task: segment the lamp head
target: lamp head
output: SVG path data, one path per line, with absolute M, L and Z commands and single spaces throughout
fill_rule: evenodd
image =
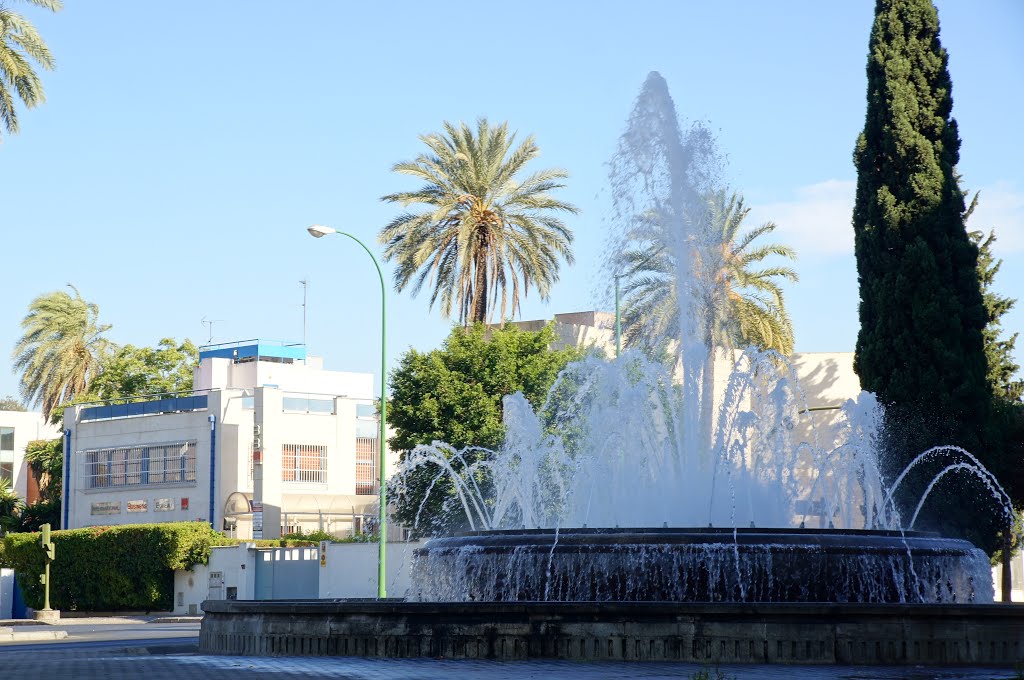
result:
M 312 225 L 306 230 L 315 238 L 321 238 L 326 235 L 337 233 L 337 231 L 330 227 L 319 225 Z

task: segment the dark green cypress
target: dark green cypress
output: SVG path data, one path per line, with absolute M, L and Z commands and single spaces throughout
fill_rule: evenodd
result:
M 987 319 L 977 273 L 978 252 L 964 226 L 965 203 L 956 175 L 960 141 L 953 111 L 947 52 L 940 45 L 938 14 L 931 0 L 877 0 L 867 66 L 867 110 L 864 129 L 857 141 L 854 157 L 858 179 L 853 221 L 860 293 L 860 327 L 854 364 L 864 389 L 875 392 L 887 410 L 883 470 L 890 480 L 919 453 L 933 445 L 956 444 L 985 459 L 983 436 L 990 406 L 982 332 Z M 949 534 L 967 536 L 983 547 L 992 547 L 999 518 L 982 486 L 958 473 L 943 480 L 923 510 L 916 528 L 934 528 Z M 907 478 L 898 497 L 904 522 L 908 522 L 927 483 L 944 466 L 935 464 Z

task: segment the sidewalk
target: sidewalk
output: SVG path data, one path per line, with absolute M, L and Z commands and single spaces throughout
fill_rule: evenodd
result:
M 68 630 L 86 626 L 116 626 L 150 624 L 200 623 L 203 617 L 197 616 L 136 615 L 110 616 L 86 616 L 76 615 L 52 621 L 39 621 L 32 619 L 16 619 L 0 620 L 0 646 L 4 643 L 15 643 L 46 640 L 61 640 L 68 638 Z

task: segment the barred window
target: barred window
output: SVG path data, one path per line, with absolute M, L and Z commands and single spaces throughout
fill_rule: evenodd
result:
M 321 483 L 326 482 L 327 456 L 327 446 L 319 445 L 285 444 L 282 447 L 282 480 L 288 482 L 312 482 Z
M 376 437 L 357 437 L 355 451 L 355 490 L 357 495 L 373 495 L 375 491 L 376 479 L 377 441 Z
M 196 440 L 160 444 L 87 450 L 79 452 L 86 488 L 113 488 L 175 483 L 196 483 Z

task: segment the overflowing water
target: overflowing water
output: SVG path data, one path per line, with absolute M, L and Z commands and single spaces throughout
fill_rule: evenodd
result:
M 450 480 L 455 490 L 447 499 L 449 515 L 465 517 L 465 527 L 474 531 L 554 529 L 542 550 L 517 548 L 496 564 L 471 543 L 460 547 L 429 572 L 432 592 L 459 599 L 495 598 L 494 583 L 544 582 L 544 590 L 520 588 L 544 599 L 580 599 L 589 586 L 617 573 L 606 561 L 624 560 L 639 572 L 675 574 L 661 588 L 704 588 L 686 576 L 699 564 L 713 571 L 711 599 L 786 599 L 766 581 L 760 592 L 748 592 L 744 585 L 780 553 L 749 548 L 741 559 L 738 539 L 689 550 L 682 570 L 678 549 L 655 546 L 556 558 L 560 529 L 594 527 L 801 527 L 898 531 L 912 527 L 918 512 L 905 523 L 892 498 L 904 475 L 887 487 L 878 467 L 878 440 L 883 414 L 872 393 L 863 393 L 845 403 L 826 431 L 815 431 L 803 393 L 787 358 L 775 352 L 731 348 L 719 234 L 710 224 L 708 195 L 715 190 L 722 164 L 705 125 L 682 128 L 663 79 L 653 73 L 644 85 L 610 168 L 616 232 L 607 270 L 627 276 L 645 266 L 643 280 L 625 289 L 636 294 L 645 286 L 661 286 L 664 304 L 631 323 L 634 347 L 614 360 L 591 356 L 567 367 L 553 386 L 544 405 L 535 411 L 520 393 L 504 397 L 505 444 L 497 451 L 460 451 L 440 442 L 416 448 L 400 463 L 394 494 L 410 493 L 401 480 L 419 469 L 437 470 L 429 489 L 442 479 Z M 943 558 L 912 559 L 908 543 L 905 560 L 887 555 L 878 576 L 867 576 L 861 555 L 853 555 L 836 570 L 850 580 L 831 598 L 870 601 L 946 601 L 991 599 L 991 583 L 983 553 L 976 551 L 965 571 L 955 573 Z M 1012 509 L 997 482 L 970 453 L 952 446 L 924 452 L 908 468 L 939 459 L 947 466 L 937 475 L 968 473 L 980 479 L 999 504 Z M 898 594 L 880 597 L 881 585 L 868 585 L 866 594 L 842 594 L 856 581 L 877 578 Z M 670 565 L 659 572 L 648 564 Z M 810 431 L 808 441 L 794 433 Z

